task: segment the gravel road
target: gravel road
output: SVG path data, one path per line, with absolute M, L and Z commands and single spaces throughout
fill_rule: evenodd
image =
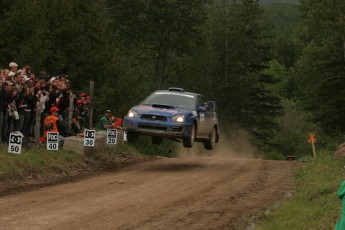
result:
M 63 230 L 88 229 L 204 229 L 249 229 L 250 223 L 253 218 L 262 216 L 268 208 L 291 192 L 291 174 L 299 167 L 297 163 L 280 161 L 267 161 L 255 159 L 204 157 L 198 158 L 166 158 L 134 165 L 114 172 L 110 172 L 76 182 L 52 186 L 17 194 L 0 197 L 0 230 L 17 229 L 59 229 Z

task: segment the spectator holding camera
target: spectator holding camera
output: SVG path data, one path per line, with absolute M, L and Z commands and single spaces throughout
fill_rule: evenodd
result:
M 30 138 L 30 137 L 34 137 L 34 127 L 36 115 L 36 104 L 38 100 L 34 93 L 34 88 L 32 85 L 28 85 L 27 88 L 27 108 L 24 109 L 24 118 L 23 125 L 21 131 L 25 137 Z
M 28 104 L 27 97 L 28 96 L 27 89 L 26 87 L 23 87 L 21 91 L 18 95 L 15 100 L 16 102 L 16 106 L 19 117 L 19 118 L 15 123 L 14 131 L 21 131 L 24 121 L 25 108 L 26 109 L 28 108 Z

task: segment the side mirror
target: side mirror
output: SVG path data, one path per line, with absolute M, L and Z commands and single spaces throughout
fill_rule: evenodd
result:
M 198 111 L 203 112 L 207 111 L 207 107 L 205 106 L 199 106 L 198 109 Z
M 208 101 L 208 103 L 210 107 L 210 108 L 212 111 L 216 111 L 216 102 L 214 101 Z

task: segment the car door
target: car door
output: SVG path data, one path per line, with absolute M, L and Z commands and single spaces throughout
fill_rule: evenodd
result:
M 212 126 L 211 121 L 212 123 L 212 119 L 210 107 L 209 107 L 207 102 L 204 97 L 200 95 L 198 98 L 198 103 L 197 110 L 198 108 L 199 126 L 197 136 L 202 137 L 206 137 L 209 135 L 210 131 L 210 126 Z

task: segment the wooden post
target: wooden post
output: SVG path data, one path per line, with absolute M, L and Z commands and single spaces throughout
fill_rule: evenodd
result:
M 309 133 L 308 135 L 309 137 L 308 142 L 312 144 L 312 149 L 314 158 L 316 158 L 316 154 L 315 147 L 316 138 L 315 137 L 316 133 Z
M 68 121 L 68 129 L 69 129 L 68 131 L 72 130 L 71 129 L 72 118 L 74 111 L 74 101 L 76 96 L 73 94 L 74 95 L 70 96 L 69 108 Z
M 315 159 L 316 157 L 316 153 L 315 149 L 314 138 L 312 138 L 312 145 L 313 155 Z
M 90 80 L 90 100 L 89 115 L 89 127 L 87 128 L 91 129 L 92 127 L 93 115 L 94 99 L 94 81 Z

